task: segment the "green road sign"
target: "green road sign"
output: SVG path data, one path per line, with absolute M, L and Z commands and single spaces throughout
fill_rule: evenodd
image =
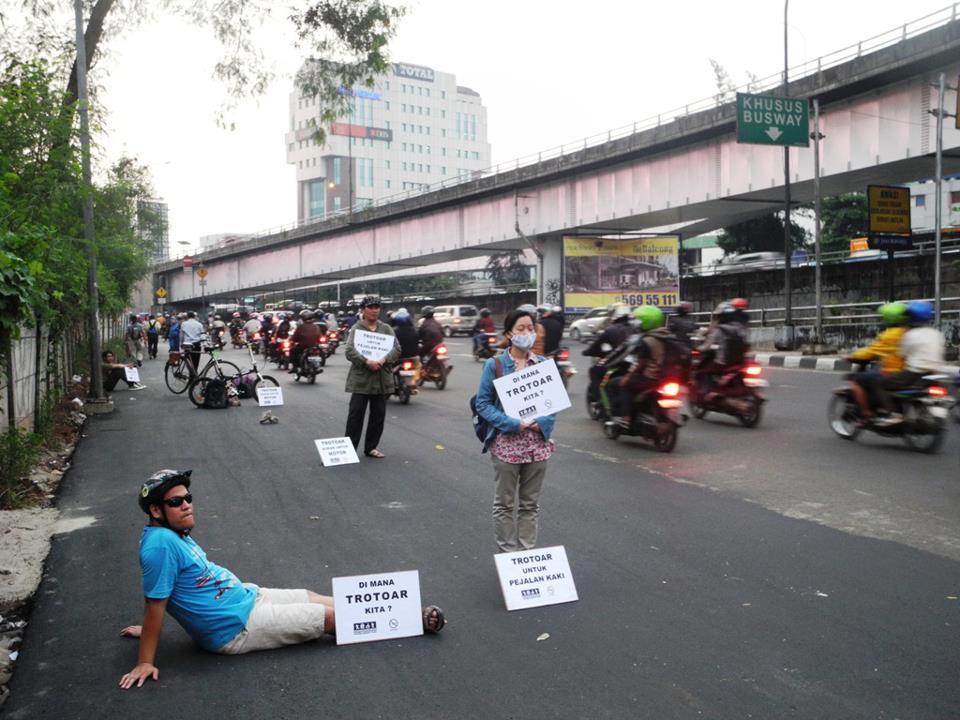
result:
M 737 93 L 737 143 L 745 143 L 787 146 L 809 147 L 809 104 L 807 99 Z

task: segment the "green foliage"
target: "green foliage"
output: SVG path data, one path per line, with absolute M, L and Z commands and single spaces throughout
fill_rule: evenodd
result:
M 740 254 L 750 252 L 784 252 L 784 228 L 783 221 L 779 214 L 771 214 L 755 218 L 724 228 L 718 239 L 718 246 L 724 250 L 725 255 Z M 795 222 L 791 220 L 791 239 L 793 249 L 804 247 L 807 239 L 807 232 Z
M 38 459 L 42 445 L 42 438 L 36 434 L 14 429 L 0 435 L 0 509 L 12 509 L 24 505 L 24 498 L 19 492 L 21 479 L 27 476 Z
M 865 236 L 868 230 L 868 207 L 866 195 L 862 193 L 851 193 L 838 196 L 823 198 L 821 202 L 821 247 L 824 252 L 844 250 L 849 249 L 849 239 Z
M 529 272 L 522 262 L 522 250 L 513 250 L 490 255 L 486 264 L 485 270 L 489 278 L 493 280 L 495 286 L 503 286 L 526 282 L 529 278 Z

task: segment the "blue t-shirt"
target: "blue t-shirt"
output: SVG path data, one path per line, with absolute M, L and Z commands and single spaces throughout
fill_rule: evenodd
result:
M 141 537 L 140 556 L 144 596 L 150 599 L 168 599 L 167 610 L 199 645 L 205 649 L 215 651 L 230 641 L 244 629 L 256 599 L 256 586 L 242 584 L 232 572 L 208 561 L 205 553 L 192 538 L 180 536 L 170 529 L 157 526 L 146 526 Z

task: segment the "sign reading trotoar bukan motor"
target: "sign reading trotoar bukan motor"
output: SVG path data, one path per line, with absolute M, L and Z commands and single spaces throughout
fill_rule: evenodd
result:
M 679 279 L 678 266 L 679 236 L 657 236 L 644 238 L 612 239 L 597 237 L 564 237 L 564 305 L 567 312 L 580 313 L 599 306 L 619 302 L 635 305 L 649 304 L 663 306 L 676 305 L 679 301 Z

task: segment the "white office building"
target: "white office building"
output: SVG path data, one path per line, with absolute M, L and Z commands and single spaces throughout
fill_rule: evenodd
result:
M 911 223 L 914 233 L 935 229 L 936 183 L 931 180 L 909 184 L 911 196 Z M 942 209 L 941 219 L 943 228 L 953 228 L 960 227 L 960 177 L 944 178 L 942 185 Z
M 170 259 L 169 234 L 168 203 L 161 199 L 155 199 L 145 198 L 136 200 L 136 222 L 138 235 L 149 249 L 150 259 L 152 263 L 156 264 L 165 262 Z
M 487 112 L 477 91 L 457 85 L 455 75 L 408 63 L 393 63 L 391 72 L 378 80 L 374 89 L 354 88 L 351 116 L 329 126 L 325 145 L 319 146 L 312 137 L 318 116 L 317 100 L 294 93 L 290 96 L 290 125 L 286 135 L 287 161 L 297 167 L 298 221 L 308 222 L 348 208 L 360 209 L 372 203 L 410 190 L 426 190 L 440 182 L 490 167 L 492 154 L 487 139 Z

